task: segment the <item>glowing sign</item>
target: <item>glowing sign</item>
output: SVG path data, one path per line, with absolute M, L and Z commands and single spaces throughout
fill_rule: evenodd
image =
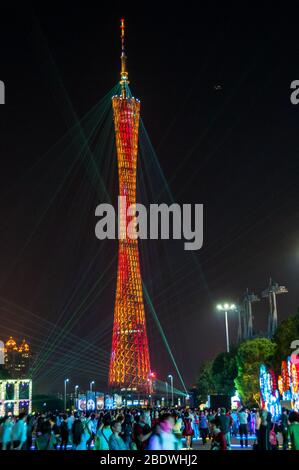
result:
M 278 378 L 278 388 L 280 395 L 283 395 L 284 390 L 284 386 L 283 379 L 281 375 L 279 375 Z
M 291 365 L 291 369 L 292 385 L 292 389 L 293 393 L 297 393 L 298 391 L 298 380 L 299 380 L 297 367 L 296 364 L 292 363 Z

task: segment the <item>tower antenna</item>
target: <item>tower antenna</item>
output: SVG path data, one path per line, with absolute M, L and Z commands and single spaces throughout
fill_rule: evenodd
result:
M 124 98 L 126 98 L 126 85 L 129 84 L 127 68 L 126 67 L 126 63 L 127 57 L 125 53 L 125 21 L 122 17 L 120 25 L 121 33 L 121 51 L 122 49 L 121 56 L 121 70 L 120 74 L 121 80 L 120 80 L 122 96 Z

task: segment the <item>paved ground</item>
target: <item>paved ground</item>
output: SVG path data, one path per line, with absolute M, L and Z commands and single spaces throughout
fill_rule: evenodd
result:
M 253 445 L 255 441 L 255 436 L 251 437 L 251 435 L 248 439 L 248 446 L 246 449 L 245 447 L 242 449 L 240 445 L 240 440 L 235 438 L 232 438 L 231 443 L 231 449 L 233 450 L 252 450 L 252 445 Z M 196 450 L 210 450 L 210 441 L 208 440 L 206 444 L 203 446 L 201 438 L 197 440 L 193 440 L 193 449 Z
M 241 447 L 239 438 L 232 438 L 231 441 L 231 450 L 252 450 L 252 447 L 256 440 L 255 436 L 248 436 L 248 447 Z M 210 440 L 208 440 L 206 444 L 203 446 L 201 438 L 196 440 L 193 440 L 193 449 L 196 450 L 210 450 Z M 281 436 L 279 433 L 278 438 L 279 444 L 279 448 L 282 449 L 282 445 Z M 184 441 L 183 444 L 184 446 Z

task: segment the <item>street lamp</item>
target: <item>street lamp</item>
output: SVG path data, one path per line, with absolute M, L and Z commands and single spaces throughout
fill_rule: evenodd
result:
M 166 401 L 168 407 L 169 404 L 168 389 L 168 385 L 169 385 L 167 381 L 165 382 L 166 394 Z
M 229 354 L 230 350 L 229 341 L 228 322 L 228 316 L 227 318 L 228 311 L 235 311 L 236 309 L 236 305 L 234 304 L 230 304 L 226 303 L 224 304 L 218 304 L 217 306 L 217 310 L 220 311 L 224 311 L 225 315 L 225 321 L 226 335 L 226 339 L 227 351 Z
M 95 383 L 95 381 L 91 381 L 90 384 L 90 390 L 92 393 L 92 388 Z
M 173 377 L 170 373 L 168 376 L 169 379 L 170 377 L 171 387 L 171 406 L 174 406 L 174 397 L 173 382 Z
M 69 381 L 69 379 L 68 378 L 64 380 L 64 411 L 66 411 L 66 386 Z

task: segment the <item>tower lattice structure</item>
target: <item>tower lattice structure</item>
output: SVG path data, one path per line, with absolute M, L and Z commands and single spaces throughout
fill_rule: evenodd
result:
M 122 43 L 121 66 L 121 95 L 112 97 L 112 101 L 118 165 L 119 189 L 119 194 L 125 202 L 120 208 L 120 215 L 118 264 L 116 298 L 115 302 L 112 347 L 109 376 L 109 384 L 112 389 L 151 393 L 150 362 L 143 297 L 138 244 L 138 240 L 128 236 L 128 220 L 126 208 L 136 203 L 136 178 L 138 147 L 138 134 L 140 114 L 140 101 L 128 95 L 128 74 L 126 68 L 126 57 L 124 49 L 124 20 L 121 20 L 121 35 Z

